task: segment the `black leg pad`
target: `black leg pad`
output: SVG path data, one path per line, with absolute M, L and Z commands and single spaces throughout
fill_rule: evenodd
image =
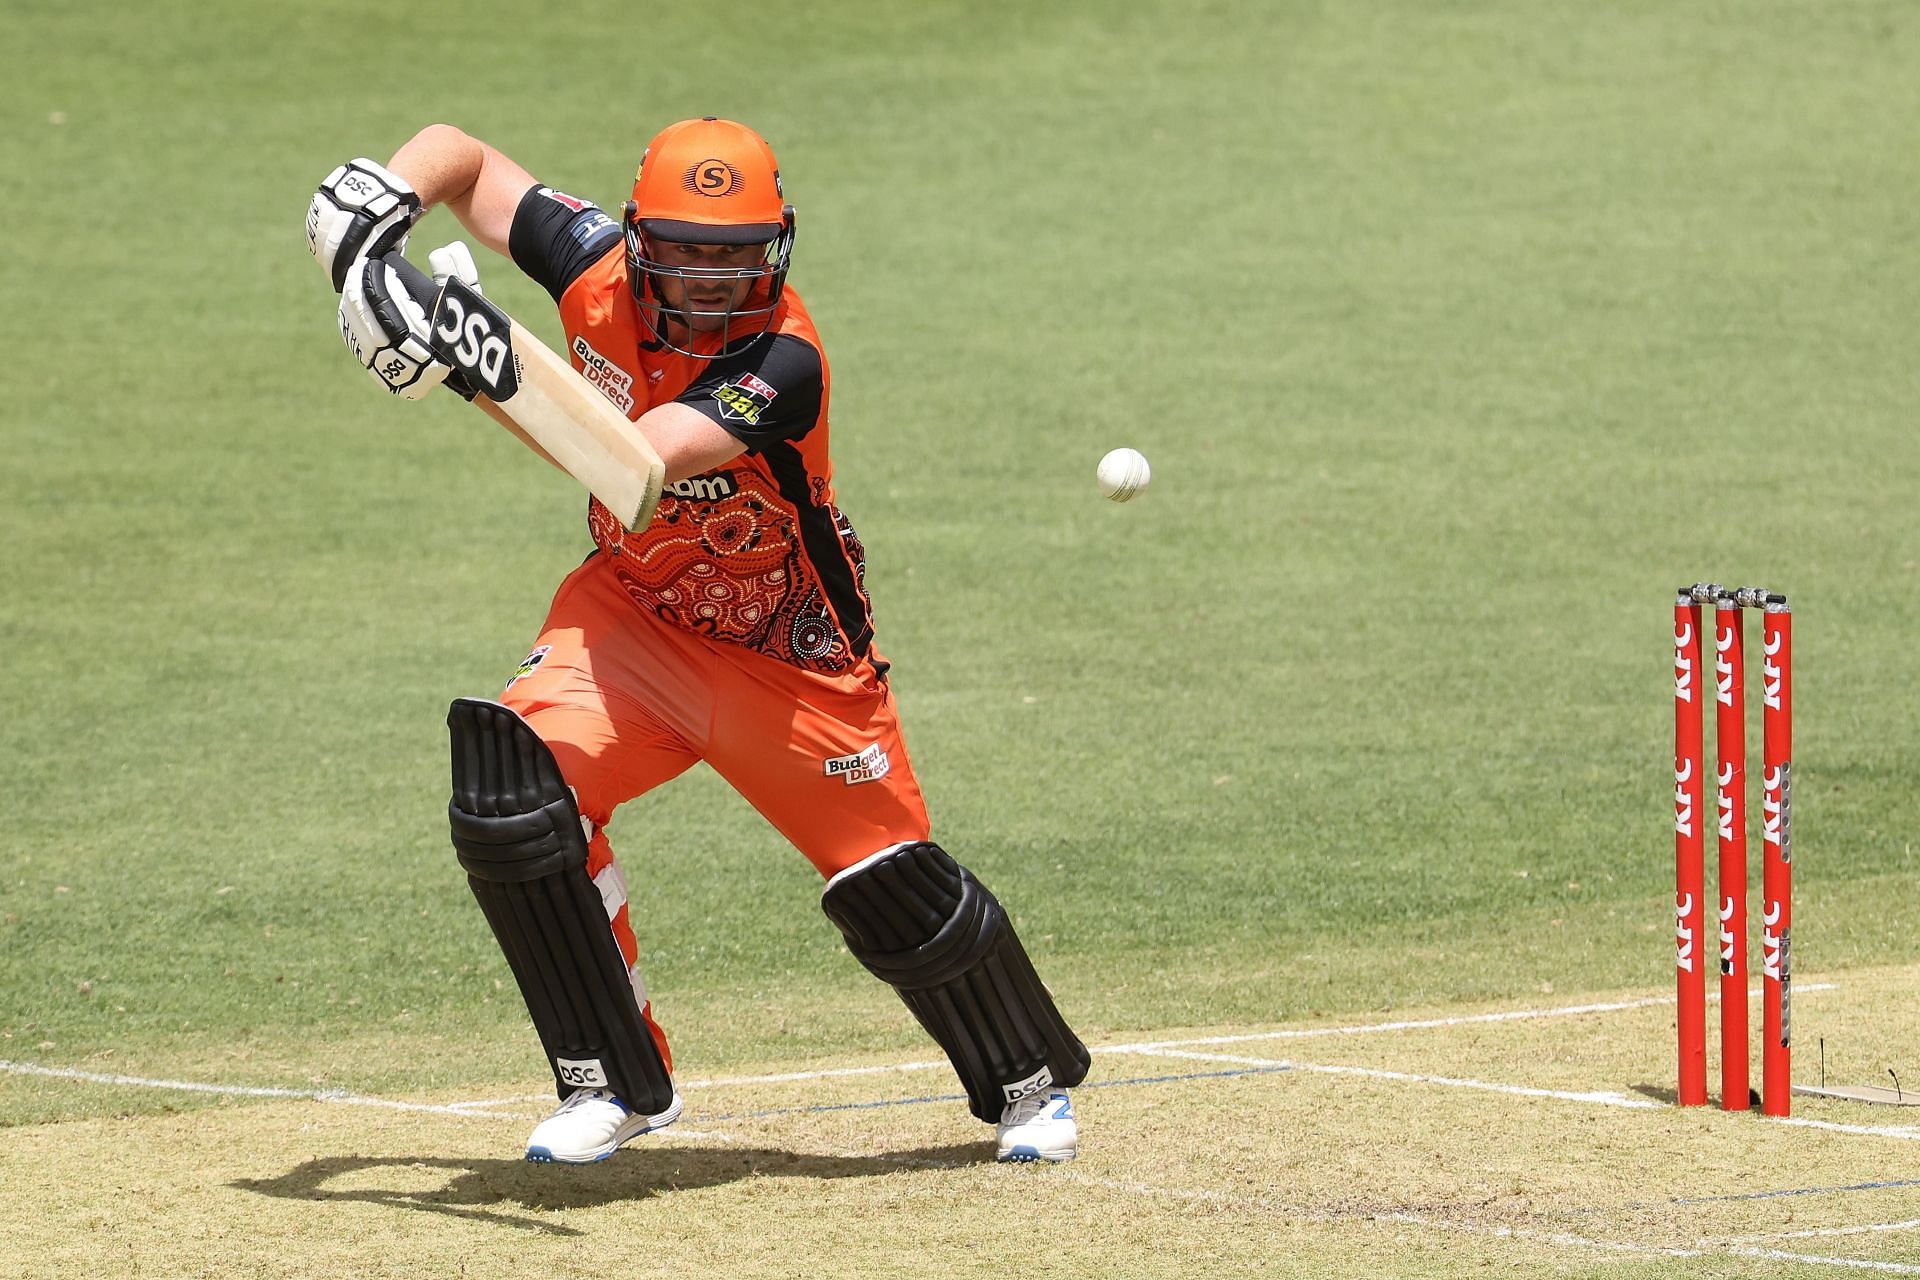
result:
M 514 711 L 492 702 L 460 698 L 451 705 L 448 720 L 452 752 L 451 840 L 473 891 L 509 962 L 553 1070 L 561 1097 L 580 1087 L 609 1088 L 633 1110 L 649 1116 L 669 1109 L 674 1094 L 669 1074 L 641 1013 L 597 887 L 586 873 L 587 839 L 576 805 L 550 750 Z
M 841 931 L 853 956 L 875 975 L 893 986 L 924 1028 L 946 1052 L 967 1091 L 971 1112 L 983 1121 L 996 1122 L 1007 1104 L 1049 1086 L 1070 1087 L 1084 1080 L 1090 1065 L 1090 1054 L 1060 1016 L 1000 904 L 981 882 L 933 843 L 902 845 L 836 876 L 823 894 L 822 908 Z

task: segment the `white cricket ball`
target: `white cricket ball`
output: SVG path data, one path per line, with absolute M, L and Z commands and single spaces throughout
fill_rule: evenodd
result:
M 1109 452 L 1100 460 L 1097 470 L 1098 484 L 1102 495 L 1116 502 L 1126 502 L 1147 488 L 1151 478 L 1151 469 L 1144 455 L 1132 448 L 1118 448 Z

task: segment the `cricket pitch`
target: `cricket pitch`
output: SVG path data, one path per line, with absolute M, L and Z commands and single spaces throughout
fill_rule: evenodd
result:
M 112 1075 L 7 1065 L 0 1090 L 113 1089 L 139 1094 L 140 1113 L 0 1130 L 0 1270 L 11 1276 L 354 1277 L 663 1275 L 924 1277 L 1025 1273 L 1130 1277 L 1377 1274 L 1450 1278 L 1502 1267 L 1549 1275 L 1828 1276 L 1862 1271 L 1920 1275 L 1920 1130 L 1901 1109 L 1800 1096 L 1790 1121 L 1672 1106 L 1672 997 L 1646 990 L 1602 997 L 1231 1028 L 1182 1028 L 1095 1046 L 1095 1073 L 1077 1094 L 1082 1158 L 1051 1167 L 995 1165 L 990 1131 L 969 1118 L 942 1063 L 772 1063 L 717 1079 L 684 1079 L 685 1117 L 589 1168 L 529 1165 L 517 1158 L 527 1129 L 551 1104 L 533 1081 L 511 1098 L 280 1096 L 244 1082 L 145 1080 L 120 1063 Z M 1796 1079 L 1814 1084 L 1821 1041 L 1833 1085 L 1868 1081 L 1916 1043 L 1915 967 L 1805 976 L 1796 987 Z M 169 1091 L 183 1109 L 151 1114 L 153 1090 Z

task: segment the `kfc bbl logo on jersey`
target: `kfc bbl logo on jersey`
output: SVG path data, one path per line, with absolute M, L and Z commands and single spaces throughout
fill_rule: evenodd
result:
M 758 425 L 762 413 L 778 395 L 777 391 L 768 384 L 751 373 L 744 373 L 733 381 L 717 387 L 712 394 L 722 407 L 723 418 L 745 422 L 750 425 Z
M 544 662 L 551 651 L 551 646 L 542 645 L 535 648 L 530 652 L 507 682 L 504 690 L 511 690 L 514 685 L 534 674 Z

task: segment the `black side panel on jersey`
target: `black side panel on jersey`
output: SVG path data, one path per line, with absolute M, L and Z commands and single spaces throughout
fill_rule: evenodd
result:
M 811 343 L 795 335 L 782 333 L 765 336 L 737 355 L 711 362 L 677 399 L 707 415 L 752 451 L 804 435 L 819 422 L 824 388 L 820 353 Z
M 536 184 L 525 193 L 516 208 L 509 236 L 509 249 L 513 260 L 526 275 L 542 285 L 556 302 L 580 275 L 623 241 L 618 224 L 594 204 Z
M 823 909 L 840 929 L 852 954 L 874 975 L 893 985 L 918 1020 L 948 1055 L 967 1092 L 972 1113 L 985 1122 L 997 1122 L 1006 1104 L 1050 1086 L 1070 1087 L 1083 1081 L 1091 1064 L 1089 1052 L 1062 1019 L 999 903 L 983 884 L 933 843 L 902 845 L 844 872 L 830 883 L 822 898 Z
M 580 1087 L 608 1088 L 637 1113 L 652 1115 L 667 1110 L 674 1096 L 669 1074 L 639 1008 L 597 887 L 586 873 L 587 843 L 576 805 L 550 750 L 514 711 L 493 702 L 459 698 L 449 710 L 453 788 L 449 811 L 453 844 L 474 893 L 509 962 L 553 1070 L 561 1097 Z
M 859 576 L 863 572 L 862 549 L 849 521 L 837 508 L 817 503 L 801 452 L 793 443 L 777 442 L 761 451 L 781 493 L 800 512 L 800 534 L 805 553 L 817 572 L 838 626 L 847 638 L 851 652 L 857 657 L 868 654 L 873 637 L 872 618 Z

